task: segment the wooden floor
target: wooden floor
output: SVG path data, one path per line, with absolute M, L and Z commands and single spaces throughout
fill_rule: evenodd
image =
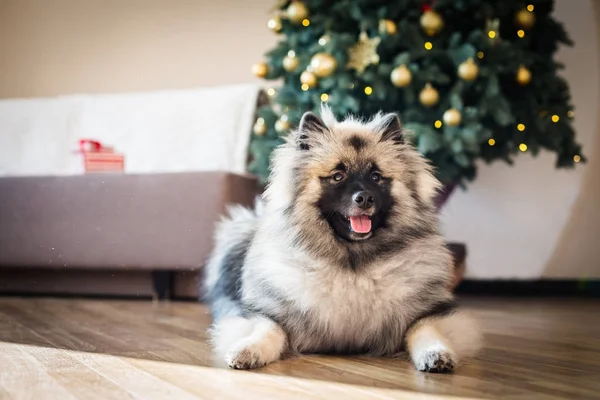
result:
M 412 399 L 454 398 L 551 399 L 600 398 L 600 300 L 509 300 L 469 298 L 462 301 L 480 320 L 485 330 L 486 348 L 476 360 L 459 368 L 451 376 L 416 372 L 406 359 L 380 359 L 352 357 L 309 356 L 283 361 L 253 372 L 227 370 L 213 359 L 205 338 L 210 319 L 204 306 L 192 303 L 156 303 L 138 301 L 0 298 L 0 399 L 229 399 L 335 399 L 384 399 L 389 398 Z

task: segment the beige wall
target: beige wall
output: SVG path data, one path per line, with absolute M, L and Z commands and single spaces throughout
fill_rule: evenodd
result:
M 43 96 L 77 93 L 167 89 L 246 82 L 253 79 L 249 69 L 252 63 L 259 60 L 264 51 L 275 43 L 276 37 L 266 27 L 269 11 L 274 2 L 270 0 L 221 0 L 217 1 L 197 0 L 0 0 L 0 98 Z
M 50 96 L 65 94 L 168 89 L 247 82 L 255 80 L 248 67 L 278 40 L 265 26 L 275 0 L 224 0 L 218 1 L 186 0 L 0 0 L 0 98 Z M 588 165 L 575 171 L 555 171 L 552 155 L 533 159 L 525 154 L 512 169 L 500 164 L 482 168 L 478 179 L 468 192 L 455 195 L 443 214 L 444 229 L 452 240 L 465 240 L 470 246 L 469 274 L 474 277 L 600 277 L 600 211 L 600 162 L 595 156 L 600 154 L 598 107 L 600 92 L 598 85 L 600 35 L 591 13 L 592 0 L 557 0 L 557 17 L 564 22 L 578 44 L 575 49 L 561 51 L 560 58 L 568 65 L 565 74 L 571 85 L 577 110 L 576 128 L 590 158 Z M 596 13 L 600 14 L 599 6 L 596 1 Z

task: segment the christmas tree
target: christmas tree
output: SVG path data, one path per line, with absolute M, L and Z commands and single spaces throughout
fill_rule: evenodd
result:
M 282 39 L 266 56 L 264 61 L 253 66 L 254 75 L 270 80 L 279 80 L 279 87 L 267 89 L 270 102 L 259 108 L 250 145 L 251 161 L 249 169 L 264 181 L 268 178 L 271 152 L 306 111 L 318 111 L 325 101 L 337 116 L 349 114 L 367 118 L 379 111 L 398 113 L 407 131 L 407 137 L 433 164 L 439 179 L 447 186 L 464 185 L 475 178 L 478 160 L 489 162 L 500 160 L 511 163 L 517 154 L 529 152 L 535 155 L 543 149 L 556 153 L 556 167 L 571 167 L 584 160 L 572 126 L 574 114 L 567 82 L 557 74 L 563 66 L 553 59 L 559 44 L 573 45 L 562 25 L 552 17 L 554 0 L 431 0 L 306 0 L 280 2 L 267 26 Z

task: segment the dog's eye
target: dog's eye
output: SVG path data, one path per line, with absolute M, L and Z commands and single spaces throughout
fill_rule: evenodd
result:
M 380 173 L 378 172 L 374 172 L 371 174 L 371 178 L 374 182 L 378 182 L 380 181 L 382 177 Z
M 338 172 L 332 176 L 332 180 L 336 182 L 341 182 L 345 177 L 344 173 Z

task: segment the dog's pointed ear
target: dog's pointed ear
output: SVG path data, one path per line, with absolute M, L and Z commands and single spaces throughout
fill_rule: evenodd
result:
M 307 112 L 303 114 L 298 127 L 297 142 L 298 148 L 302 150 L 307 150 L 310 148 L 309 144 L 309 140 L 311 136 L 317 134 L 321 134 L 327 131 L 328 129 L 324 122 L 315 114 L 312 112 Z
M 389 113 L 384 115 L 376 121 L 376 125 L 375 129 L 381 133 L 381 141 L 386 141 L 390 140 L 396 143 L 400 144 L 404 143 L 403 130 L 399 117 L 394 113 Z

